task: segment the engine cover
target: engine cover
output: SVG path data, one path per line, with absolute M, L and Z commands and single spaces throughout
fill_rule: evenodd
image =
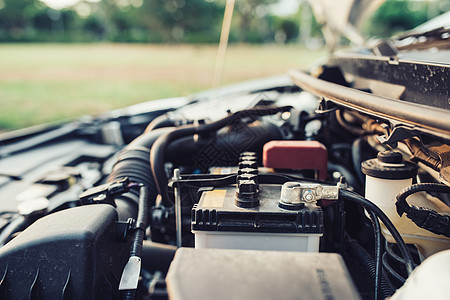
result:
M 118 297 L 118 284 L 121 273 L 128 257 L 129 243 L 118 243 L 115 238 L 114 229 L 118 216 L 114 207 L 104 204 L 72 208 L 52 214 L 38 220 L 6 245 L 0 249 L 0 299 L 113 299 Z

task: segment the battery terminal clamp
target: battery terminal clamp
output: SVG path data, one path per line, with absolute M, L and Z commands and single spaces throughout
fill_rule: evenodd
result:
M 299 210 L 303 208 L 308 204 L 312 205 L 316 205 L 318 200 L 337 200 L 339 195 L 339 190 L 338 186 L 329 186 L 317 184 L 308 184 L 297 182 L 287 182 L 282 185 L 280 200 L 278 204 L 280 208 L 291 210 Z

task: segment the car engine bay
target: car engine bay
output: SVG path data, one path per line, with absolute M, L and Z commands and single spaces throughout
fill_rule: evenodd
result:
M 449 63 L 425 63 L 416 57 L 415 61 L 386 54 L 386 45 L 379 45 L 374 52 L 383 54 L 334 55 L 328 62 L 309 73 L 293 70 L 289 75 L 263 79 L 205 92 L 189 97 L 153 101 L 69 123 L 40 126 L 4 134 L 0 138 L 0 299 L 387 299 L 409 299 L 412 292 L 419 300 L 422 292 L 434 299 L 442 299 L 443 282 L 448 279 L 450 239 L 450 180 Z M 421 276 L 419 271 L 433 255 L 441 255 L 428 275 L 433 281 L 432 286 L 407 283 Z

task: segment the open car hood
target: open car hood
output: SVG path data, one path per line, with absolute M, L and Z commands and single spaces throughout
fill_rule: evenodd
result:
M 308 0 L 311 6 L 318 22 L 322 25 L 322 29 L 324 37 L 329 48 L 332 50 L 336 47 L 341 36 L 344 36 L 357 45 L 363 45 L 365 41 L 358 29 L 366 18 L 384 2 L 383 0 L 344 0 L 340 1 L 326 0 Z

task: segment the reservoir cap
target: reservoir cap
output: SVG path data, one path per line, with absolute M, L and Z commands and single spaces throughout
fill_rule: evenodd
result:
M 361 165 L 362 171 L 365 175 L 383 179 L 406 179 L 411 178 L 417 174 L 417 166 L 409 162 L 403 161 L 401 153 L 389 150 L 387 151 L 379 152 L 376 158 L 364 161 Z

